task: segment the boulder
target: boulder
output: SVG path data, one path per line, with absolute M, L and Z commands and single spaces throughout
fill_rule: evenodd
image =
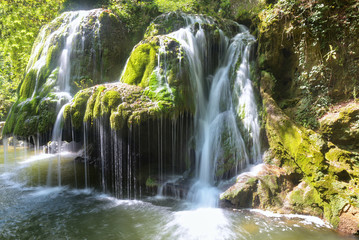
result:
M 231 206 L 243 208 L 249 207 L 274 210 L 278 211 L 282 208 L 284 200 L 289 192 L 293 189 L 296 183 L 296 178 L 293 174 L 289 173 L 284 169 L 273 165 L 261 164 L 253 168 L 250 172 L 241 174 L 237 178 L 236 183 L 220 195 L 221 202 L 230 202 Z
M 70 104 L 66 106 L 64 116 L 72 119 L 72 125 L 77 129 L 81 129 L 83 122 L 89 122 L 92 124 L 94 120 L 104 116 L 110 119 L 111 128 L 115 130 L 119 130 L 125 126 L 138 125 L 142 122 L 152 119 L 158 119 L 162 116 L 170 119 L 176 116 L 182 112 L 194 112 L 194 106 L 192 93 L 186 68 L 186 61 L 181 61 L 178 57 L 180 49 L 179 44 L 176 40 L 165 36 L 156 36 L 141 41 L 133 50 L 129 58 L 120 82 L 110 84 L 98 85 L 78 92 Z M 163 44 L 165 52 L 160 52 L 160 44 Z

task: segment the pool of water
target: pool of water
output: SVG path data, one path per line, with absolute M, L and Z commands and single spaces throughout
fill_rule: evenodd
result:
M 167 198 L 142 196 L 139 200 L 118 199 L 93 188 L 85 188 L 84 179 L 79 172 L 83 171 L 81 164 L 73 162 L 75 155 L 67 153 L 61 155 L 61 184 L 57 181 L 58 176 L 57 165 L 58 155 L 36 155 L 31 151 L 23 149 L 9 149 L 5 163 L 3 148 L 0 148 L 0 239 L 134 239 L 270 239 L 324 239 L 328 240 L 345 239 L 356 239 L 349 236 L 342 236 L 331 229 L 329 225 L 317 218 L 294 215 L 280 215 L 254 210 L 234 210 L 214 208 L 193 208 L 192 204 L 186 201 Z

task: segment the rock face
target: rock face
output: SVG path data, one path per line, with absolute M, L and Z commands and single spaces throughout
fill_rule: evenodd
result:
M 263 109 L 265 113 L 265 126 L 268 143 L 268 157 L 264 158 L 265 163 L 279 167 L 283 172 L 278 179 L 288 176 L 295 176 L 295 182 L 292 177 L 288 184 L 277 180 L 277 188 L 270 189 L 271 194 L 262 193 L 263 198 L 258 198 L 262 176 L 273 175 L 266 173 L 249 177 L 243 176 L 238 179 L 236 184 L 222 195 L 223 200 L 236 206 L 257 207 L 278 211 L 285 211 L 321 216 L 339 230 L 356 234 L 359 228 L 357 210 L 359 206 L 358 163 L 358 104 L 354 100 L 356 96 L 357 80 L 353 78 L 357 63 L 358 43 L 355 38 L 356 30 L 356 23 L 346 23 L 343 19 L 355 12 L 354 2 L 335 2 L 320 1 L 308 3 L 297 1 L 292 3 L 280 1 L 272 7 L 258 14 L 258 62 Z M 314 16 L 332 16 L 340 12 L 343 18 L 322 21 Z M 266 195 L 279 200 L 276 202 L 266 202 Z M 341 31 L 345 24 L 350 25 L 352 31 Z M 341 43 L 335 46 L 331 44 L 339 39 Z M 350 104 L 341 104 L 350 100 Z M 248 200 L 250 204 L 241 204 Z M 276 193 L 273 189 L 280 189 Z M 268 179 L 268 183 L 274 182 Z
M 221 199 L 237 207 L 255 207 L 280 212 L 291 212 L 314 215 L 324 218 L 340 230 L 356 234 L 359 228 L 357 224 L 358 216 L 355 210 L 359 205 L 357 197 L 359 193 L 358 182 L 358 153 L 342 149 L 332 143 L 325 140 L 321 135 L 296 124 L 278 107 L 275 102 L 266 92 L 262 91 L 263 100 L 266 111 L 266 127 L 269 146 L 269 156 L 264 160 L 268 163 L 272 164 L 267 171 L 260 171 L 257 175 L 251 176 L 244 175 L 239 177 L 236 184 L 223 193 Z M 274 175 L 273 169 L 278 169 Z M 354 210 L 349 211 L 350 207 Z
M 324 137 L 325 137 L 330 141 L 344 149 L 352 150 L 359 149 L 359 103 L 353 102 L 349 104 L 338 109 L 334 110 L 336 112 L 330 112 L 320 119 L 320 130 Z
M 272 9 L 263 11 L 259 14 L 258 39 L 258 61 L 260 70 L 271 74 L 274 78 L 271 87 L 273 97 L 290 118 L 304 126 L 314 129 L 319 127 L 318 119 L 328 112 L 330 105 L 356 98 L 358 86 L 356 78 L 358 70 L 357 66 L 358 62 L 359 45 L 356 40 L 357 28 L 356 22 L 349 22 L 343 19 L 349 19 L 352 13 L 356 12 L 356 1 L 332 2 L 321 0 L 307 4 L 299 1 L 292 4 L 288 2 L 277 2 Z M 331 17 L 340 12 L 342 18 Z M 328 16 L 330 20 L 324 22 L 324 16 Z
M 100 83 L 120 78 L 121 70 L 125 63 L 125 59 L 131 48 L 127 38 L 127 31 L 119 18 L 107 10 L 98 9 L 89 11 L 69 12 L 64 13 L 42 29 L 34 46 L 24 79 L 19 87 L 18 99 L 10 111 L 4 130 L 4 135 L 13 134 L 24 137 L 38 134 L 49 134 L 56 119 L 57 113 L 63 104 L 67 102 L 70 96 L 75 94 L 79 90 Z M 112 44 L 118 41 L 122 44 Z

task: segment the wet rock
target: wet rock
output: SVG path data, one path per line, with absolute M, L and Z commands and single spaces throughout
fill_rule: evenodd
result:
M 294 187 L 297 181 L 294 175 L 289 174 L 283 169 L 273 165 L 262 164 L 257 166 L 253 172 L 245 173 L 238 176 L 235 184 L 220 195 L 220 199 L 231 204 L 232 207 L 244 208 L 249 207 L 276 210 L 280 209 L 286 196 Z

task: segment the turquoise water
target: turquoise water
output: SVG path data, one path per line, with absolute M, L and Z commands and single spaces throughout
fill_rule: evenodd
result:
M 328 240 L 345 239 L 355 239 L 347 236 L 341 236 L 320 220 L 316 218 L 302 218 L 290 215 L 285 216 L 247 210 L 232 211 L 227 209 L 211 208 L 194 209 L 190 202 L 168 198 L 142 196 L 141 199 L 135 200 L 118 199 L 93 188 L 84 188 L 83 168 L 80 163 L 74 163 L 74 154 L 63 154 L 61 158 L 61 187 L 57 180 L 57 155 L 36 155 L 31 151 L 22 149 L 8 150 L 6 165 L 4 161 L 4 153 L 1 147 L 0 154 L 0 239 L 250 239 L 324 239 Z M 50 176 L 52 184 L 47 186 L 49 169 L 54 172 Z M 52 161 L 52 168 L 48 167 Z

